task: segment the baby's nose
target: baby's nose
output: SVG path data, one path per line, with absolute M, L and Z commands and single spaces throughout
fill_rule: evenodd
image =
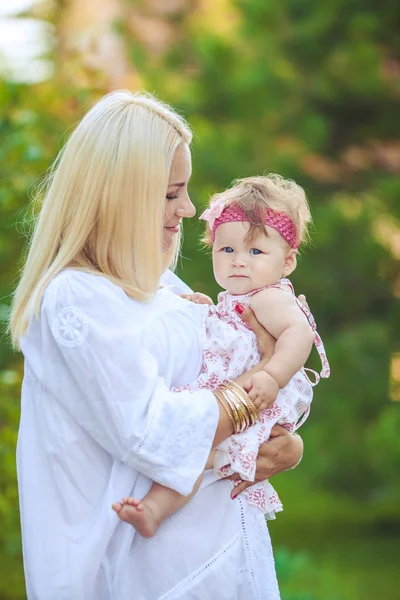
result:
M 233 259 L 232 264 L 237 267 L 244 266 L 245 266 L 246 262 L 246 260 L 244 256 L 237 254 Z

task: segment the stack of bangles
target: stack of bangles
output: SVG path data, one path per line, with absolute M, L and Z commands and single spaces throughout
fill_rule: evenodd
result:
M 214 392 L 214 394 L 227 413 L 231 420 L 234 427 L 234 433 L 238 433 L 243 431 L 258 421 L 259 417 L 255 406 L 244 389 L 230 379 L 217 388 Z

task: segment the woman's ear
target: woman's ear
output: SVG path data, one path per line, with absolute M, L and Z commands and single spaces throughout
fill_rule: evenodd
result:
M 295 249 L 291 248 L 288 253 L 286 257 L 285 262 L 283 273 L 284 276 L 289 276 L 295 269 L 297 265 L 297 249 Z

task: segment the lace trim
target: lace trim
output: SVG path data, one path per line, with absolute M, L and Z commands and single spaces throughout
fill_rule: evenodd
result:
M 242 577 L 241 586 L 242 594 L 238 595 L 241 600 L 280 600 L 279 586 L 276 577 L 275 566 L 271 541 L 266 523 L 263 516 L 260 511 L 253 507 L 248 506 L 244 499 L 239 496 L 238 498 L 240 506 L 244 544 L 245 563 L 239 572 Z
M 236 535 L 231 542 L 216 554 L 197 570 L 188 577 L 179 583 L 165 594 L 158 598 L 158 600 L 176 600 L 183 597 L 188 592 L 192 589 L 194 585 L 199 583 L 210 575 L 210 569 L 216 569 L 221 558 L 227 560 L 235 547 L 240 542 L 240 535 Z
M 241 525 L 244 542 L 247 565 L 247 568 L 242 573 L 246 572 L 250 576 L 254 593 L 254 598 L 258 598 L 256 577 L 252 563 L 251 550 L 247 532 L 246 525 L 245 513 L 242 499 L 238 495 L 237 500 L 239 501 L 240 507 Z

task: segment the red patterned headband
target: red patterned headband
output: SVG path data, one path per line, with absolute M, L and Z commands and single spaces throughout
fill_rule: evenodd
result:
M 203 212 L 199 218 L 208 222 L 212 236 L 212 242 L 214 243 L 216 230 L 220 225 L 230 222 L 251 222 L 239 205 L 232 203 L 226 206 L 224 197 L 221 197 L 210 204 L 210 207 Z M 285 212 L 277 211 L 267 208 L 265 211 L 264 224 L 276 230 L 281 236 L 292 248 L 297 249 L 298 245 L 296 238 L 296 230 L 294 222 Z

